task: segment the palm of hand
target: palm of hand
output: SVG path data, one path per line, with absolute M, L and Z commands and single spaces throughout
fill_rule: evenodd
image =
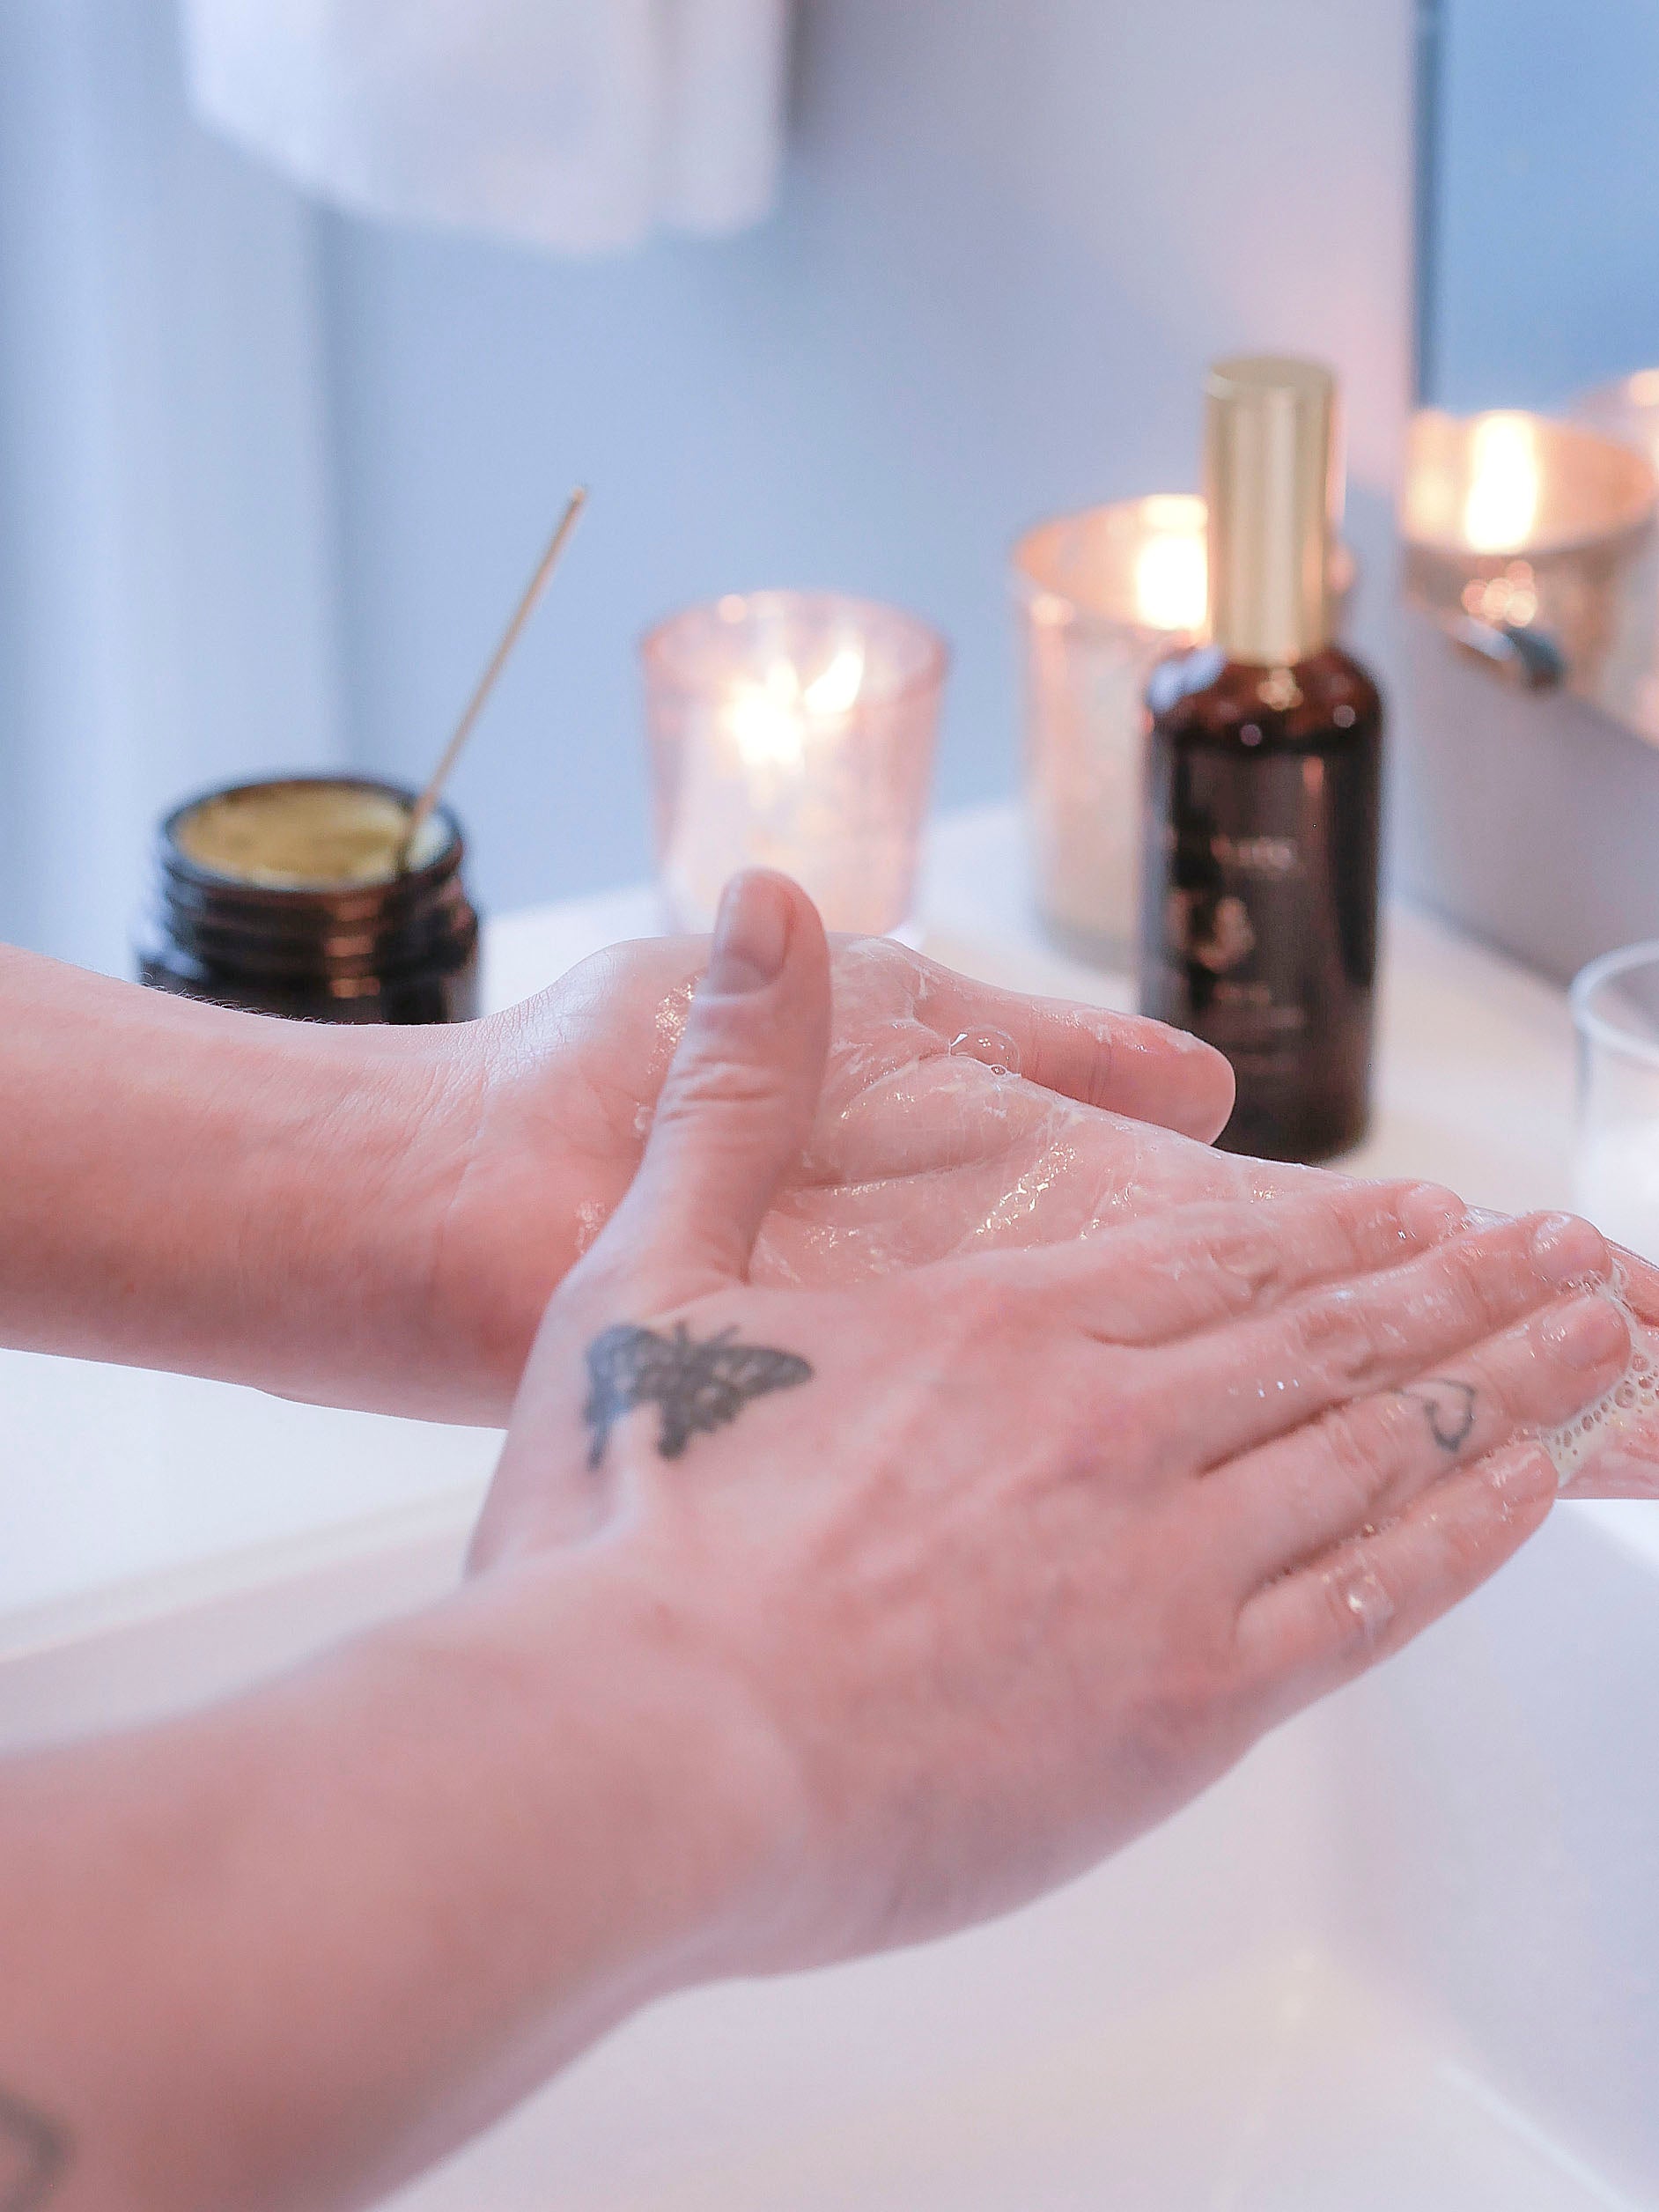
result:
M 1216 1154 L 1206 1145 L 1228 1108 L 1228 1080 L 1217 1058 L 1150 1022 L 1027 999 L 973 984 L 884 940 L 849 940 L 834 955 L 834 1043 L 809 1148 L 781 1188 L 756 1254 L 758 1279 L 828 1284 L 856 1280 L 970 1250 L 1067 1239 L 1149 1209 L 1189 1199 L 1276 1190 L 1297 1174 Z M 492 1025 L 490 1076 L 468 1177 L 467 1206 L 499 1250 L 533 1234 L 540 1257 L 537 1310 L 566 1265 L 592 1242 L 632 1180 L 705 948 L 695 940 L 658 940 L 613 948 Z M 573 1155 L 582 1187 L 553 1192 L 538 1161 Z

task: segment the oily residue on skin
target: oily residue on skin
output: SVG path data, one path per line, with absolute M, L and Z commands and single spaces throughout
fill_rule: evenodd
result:
M 1194 1159 L 1212 1195 L 1237 1190 L 1242 1164 L 1161 1132 L 1163 1170 L 1147 1176 L 1142 1125 L 1060 1095 L 1025 1079 L 1014 1036 L 992 1023 L 965 1029 L 935 1016 L 947 999 L 919 957 L 879 940 L 837 947 L 834 961 L 835 1033 L 820 1108 L 800 1171 L 785 1189 L 762 1245 L 761 1272 L 772 1280 L 858 1279 L 976 1250 L 1090 1235 L 1155 1198 L 1163 1171 L 1179 1174 L 1182 1197 L 1191 1197 Z M 1097 1041 L 1114 1018 L 1079 1016 L 1078 1029 Z
M 1166 1204 L 1286 1195 L 1321 1171 L 1241 1159 L 1050 1091 L 1023 1078 L 1014 1039 L 996 1026 L 963 1030 L 929 1017 L 944 999 L 929 962 L 885 940 L 855 940 L 837 946 L 833 961 L 834 1033 L 819 1110 L 801 1165 L 782 1190 L 756 1255 L 757 1279 L 802 1285 L 875 1277 L 970 1250 L 1092 1236 Z M 1572 1421 L 1539 1437 L 1563 1488 L 1581 1495 L 1659 1497 L 1659 1330 L 1641 1320 L 1636 1306 L 1659 1303 L 1659 1284 L 1634 1301 L 1623 1261 L 1608 1285 L 1589 1285 L 1618 1305 L 1632 1332 L 1632 1360 L 1611 1390 Z M 654 1013 L 653 1090 L 683 1035 L 694 978 L 666 994 Z M 634 1126 L 641 1141 L 649 1133 L 651 1109 L 640 1108 Z M 579 1227 L 584 1250 L 601 1224 L 584 1219 Z M 1505 1217 L 1471 1211 L 1471 1225 L 1487 1226 Z M 1257 1390 L 1296 1387 L 1257 1378 Z

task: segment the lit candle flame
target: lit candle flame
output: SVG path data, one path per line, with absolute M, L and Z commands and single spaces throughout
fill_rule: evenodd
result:
M 801 692 L 802 704 L 813 715 L 843 715 L 852 711 L 861 689 L 866 668 L 865 645 L 858 641 L 839 647 L 827 666 Z
M 1177 632 L 1200 630 L 1205 622 L 1207 586 L 1206 547 L 1202 537 L 1191 532 L 1161 534 L 1147 539 L 1136 553 L 1134 583 L 1137 619 L 1145 628 Z
M 1471 479 L 1464 503 L 1463 534 L 1468 547 L 1475 552 L 1493 553 L 1518 550 L 1527 543 L 1537 520 L 1542 477 L 1535 425 L 1523 415 L 1498 413 L 1483 419 L 1476 427 L 1471 449 Z
M 733 685 L 728 700 L 728 719 L 737 749 L 748 770 L 799 771 L 805 766 L 808 723 L 837 719 L 850 713 L 858 699 L 866 672 L 866 653 L 861 641 L 839 647 L 822 670 L 803 686 L 796 664 L 780 657 L 769 666 L 762 681 L 743 680 Z

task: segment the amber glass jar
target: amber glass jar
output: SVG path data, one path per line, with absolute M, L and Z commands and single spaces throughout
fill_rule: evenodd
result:
M 137 935 L 138 971 L 147 985 L 252 1012 L 330 1022 L 424 1024 L 469 1020 L 477 1011 L 478 919 L 462 883 L 463 837 L 453 814 L 439 807 L 425 826 L 406 868 L 400 860 L 414 793 L 371 778 L 274 778 L 203 793 L 171 812 L 158 832 L 154 896 Z

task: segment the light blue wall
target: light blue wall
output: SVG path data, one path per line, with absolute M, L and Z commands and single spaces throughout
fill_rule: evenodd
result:
M 783 203 L 768 226 L 727 246 L 674 245 L 585 266 L 326 215 L 192 122 L 168 0 L 5 0 L 0 6 L 0 934 L 124 971 L 158 811 L 210 778 L 344 757 L 419 776 L 435 755 L 572 480 L 592 481 L 592 512 L 458 778 L 480 893 L 496 911 L 639 875 L 648 864 L 634 640 L 650 620 L 680 602 L 747 585 L 837 584 L 913 605 L 948 632 L 957 654 L 939 784 L 947 804 L 1014 788 L 1018 734 L 1003 563 L 1014 534 L 1046 511 L 1194 481 L 1199 378 L 1210 356 L 1242 346 L 1301 348 L 1332 358 L 1348 382 L 1367 638 L 1386 667 L 1391 484 L 1409 380 L 1412 0 L 798 0 L 798 92 Z
M 1458 410 L 1498 405 L 1552 406 L 1584 387 L 1659 362 L 1659 6 L 1655 0 L 1441 0 L 1435 260 L 1430 306 L 1434 355 L 1430 396 Z
M 328 761 L 340 747 L 332 478 L 322 374 L 313 214 L 284 186 L 198 130 L 187 111 L 173 13 L 155 0 L 0 0 L 0 935 L 92 965 L 127 970 L 132 923 L 147 884 L 152 827 L 161 808 L 202 783 L 294 760 Z
M 774 582 L 837 585 L 910 603 L 950 634 L 957 656 L 939 787 L 947 803 L 1013 788 L 1017 775 L 1015 694 L 1002 563 L 1016 530 L 1048 510 L 1194 481 L 1201 370 L 1213 352 L 1250 344 L 1309 349 L 1335 359 L 1352 388 L 1357 533 L 1368 546 L 1374 611 L 1386 597 L 1390 479 L 1409 372 L 1410 0 L 1337 7 L 1321 0 L 808 0 L 801 11 L 798 103 L 785 203 L 768 227 L 728 246 L 671 245 L 588 267 L 325 218 L 323 254 L 339 492 L 348 717 L 359 757 L 417 775 L 435 752 L 571 482 L 591 480 L 594 508 L 457 783 L 484 897 L 501 908 L 638 874 L 648 864 L 633 641 L 649 620 L 682 601 Z

